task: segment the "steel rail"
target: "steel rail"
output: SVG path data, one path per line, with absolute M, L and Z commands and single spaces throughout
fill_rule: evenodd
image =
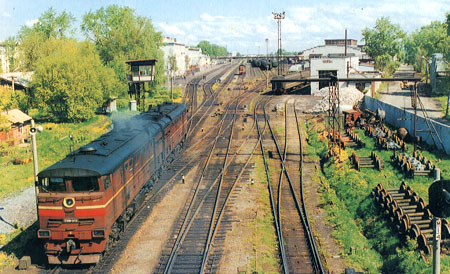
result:
M 240 179 L 247 167 L 259 143 L 260 138 L 258 135 L 258 140 L 256 143 L 239 174 L 232 184 L 231 188 L 227 195 L 221 208 L 215 225 L 210 237 L 208 239 L 202 261 L 201 272 L 199 273 L 204 273 L 204 270 L 211 246 L 221 221 L 230 197 L 234 191 L 235 187 L 237 183 Z M 252 126 L 243 143 L 239 148 L 233 155 L 232 159 L 234 159 L 243 147 L 244 144 L 246 144 L 256 124 L 256 120 L 253 120 Z M 231 160 L 229 165 L 231 164 Z M 265 132 L 265 127 L 264 130 Z
M 203 204 L 204 200 L 207 196 L 217 181 L 217 178 L 213 183 L 203 197 L 195 212 L 192 215 L 190 214 L 194 203 L 196 199 L 199 189 L 207 168 L 216 144 L 218 140 L 221 136 L 221 129 L 219 129 L 218 133 L 215 139 L 213 146 L 210 151 L 208 158 L 205 164 L 200 177 L 197 184 L 196 189 L 192 198 L 186 214 L 179 234 L 172 250 L 165 268 L 164 273 L 170 273 L 174 263 L 176 257 L 176 253 L 177 253 L 186 234 L 195 218 L 195 217 Z M 222 116 L 222 120 L 221 126 L 223 123 L 227 114 Z M 227 105 L 226 111 L 230 108 L 232 103 Z M 189 215 L 190 217 L 189 224 L 187 222 Z M 222 175 L 223 169 L 220 174 Z
M 305 202 L 304 198 L 303 171 L 303 144 L 301 132 L 297 113 L 296 107 L 297 100 L 294 103 L 294 111 L 295 115 L 298 134 L 300 147 L 300 194 L 303 212 L 304 214 L 306 223 L 308 227 L 308 233 L 310 233 L 311 245 L 312 252 L 314 257 L 314 263 L 317 273 L 324 273 L 324 271 L 319 252 L 310 228 L 310 225 Z
M 186 213 L 186 217 L 183 222 L 183 225 L 178 235 L 176 243 L 175 243 L 168 261 L 165 268 L 164 273 L 170 273 L 171 271 L 177 255 L 177 253 L 183 241 L 204 203 L 209 194 L 213 188 L 219 180 L 220 176 L 226 172 L 231 164 L 232 161 L 237 154 L 236 152 L 226 166 L 226 168 L 221 170 L 221 171 L 214 181 L 209 187 L 203 196 L 201 200 L 194 213 L 190 214 L 192 207 L 188 207 L 188 212 Z M 191 204 L 193 204 L 197 196 L 195 193 L 191 200 Z M 204 174 L 203 171 L 199 181 L 202 180 Z M 190 215 L 189 223 L 186 225 L 187 220 L 189 215 Z M 228 110 L 232 103 L 227 106 L 227 110 Z M 216 138 L 218 139 L 222 135 L 218 135 Z M 239 149 L 240 150 L 244 144 L 242 144 Z M 226 156 L 228 158 L 228 150 Z M 239 98 L 236 98 L 237 103 Z M 223 118 L 225 118 L 225 114 Z
M 295 204 L 303 225 L 306 231 L 307 237 L 307 239 L 310 245 L 313 245 L 314 240 L 311 232 L 310 229 L 309 223 L 307 223 L 301 207 L 297 198 L 297 196 L 294 189 L 292 181 L 289 175 L 289 172 L 287 167 L 285 167 L 284 170 L 285 175 L 289 183 L 289 186 L 295 202 Z M 275 144 L 280 159 L 282 159 L 282 155 L 280 150 L 276 136 L 270 124 L 270 121 L 266 112 L 266 110 L 264 107 L 264 114 L 267 120 L 268 126 Z M 283 159 L 281 164 L 285 166 L 285 162 Z M 323 269 L 322 269 L 320 273 L 323 273 Z M 313 248 L 310 246 L 311 250 Z M 321 263 L 320 265 L 319 269 L 320 267 L 321 269 Z M 286 108 L 285 113 L 287 110 Z
M 262 155 L 265 169 L 266 177 L 268 184 L 269 196 L 271 205 L 272 213 L 274 217 L 274 220 L 276 231 L 279 247 L 281 258 L 282 263 L 283 273 L 287 274 L 287 261 L 285 253 L 285 248 L 284 243 L 280 229 L 278 215 L 275 208 L 276 207 L 274 202 L 271 182 L 269 169 L 264 149 L 264 139 L 259 127 L 258 118 L 257 119 L 256 108 L 260 105 L 258 104 L 255 108 L 255 117 L 258 134 L 260 136 L 260 142 L 259 142 Z M 266 101 L 263 106 L 264 114 L 264 118 L 265 126 L 269 125 L 265 113 L 265 106 L 267 103 Z
M 181 244 L 182 239 L 183 239 L 187 228 L 189 224 L 187 222 L 189 216 L 194 205 L 195 198 L 196 198 L 200 189 L 201 183 L 202 181 L 210 161 L 212 157 L 213 152 L 218 140 L 221 135 L 220 133 L 224 123 L 226 114 L 223 118 L 218 127 L 218 131 L 217 135 L 214 140 L 214 142 L 210 150 L 209 154 L 202 170 L 202 172 L 196 186 L 194 194 L 187 210 L 186 216 L 183 222 L 182 226 L 180 230 L 181 234 L 181 237 L 178 237 L 173 247 L 164 271 L 165 274 L 170 273 L 171 269 L 172 271 L 173 264 L 175 260 L 176 254 Z

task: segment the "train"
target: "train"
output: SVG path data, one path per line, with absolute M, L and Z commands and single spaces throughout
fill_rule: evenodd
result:
M 149 192 L 165 166 L 170 162 L 181 149 L 187 135 L 187 119 L 185 104 L 168 102 L 133 117 L 97 139 L 69 154 L 62 160 L 41 171 L 38 175 L 37 188 L 37 204 L 39 228 L 37 234 L 42 243 L 49 264 L 96 264 L 108 246 L 118 238 Z
M 278 62 L 277 60 L 267 59 L 253 59 L 249 61 L 251 62 L 252 67 L 258 67 L 263 70 L 269 70 L 272 68 L 278 67 Z
M 241 64 L 240 66 L 239 64 L 238 74 L 240 75 L 244 75 L 246 74 L 246 70 L 245 65 Z

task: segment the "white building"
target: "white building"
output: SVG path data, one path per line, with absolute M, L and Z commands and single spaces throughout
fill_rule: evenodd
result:
M 337 76 L 337 78 L 369 78 L 380 77 L 379 73 L 375 72 L 374 69 L 373 64 L 360 62 L 361 59 L 367 59 L 367 55 L 363 52 L 361 48 L 356 45 L 357 40 L 347 39 L 347 55 L 345 55 L 345 39 L 333 39 L 331 40 L 325 40 L 325 45 L 318 46 L 304 51 L 301 54 L 304 59 L 309 59 L 310 67 L 310 78 L 327 78 L 331 75 Z M 340 82 L 340 87 L 355 86 L 362 91 L 363 90 L 369 88 L 374 89 L 379 84 L 367 82 L 362 82 L 358 83 L 354 82 Z M 328 82 L 311 83 L 311 93 L 313 94 L 322 88 L 328 86 Z
M 323 57 L 321 58 L 314 58 L 310 59 L 310 72 L 311 78 L 329 78 L 331 74 L 338 77 L 336 78 L 377 78 L 382 77 L 380 73 L 374 70 L 373 65 L 367 64 L 360 64 L 359 57 Z M 359 82 L 339 82 L 339 87 L 342 88 L 349 86 L 354 86 L 360 90 L 360 91 L 369 90 L 373 93 L 378 87 L 380 82 L 371 82 L 361 81 Z M 329 82 L 313 82 L 311 85 L 311 93 L 314 94 L 323 88 L 328 86 Z
M 0 72 L 5 73 L 9 72 L 9 62 L 8 58 L 6 54 L 6 49 L 2 42 L 0 42 Z
M 321 57 L 328 57 L 345 56 L 345 39 L 331 39 L 329 40 L 325 40 L 325 45 L 321 45 L 302 51 L 300 55 L 303 59 L 307 59 Z M 369 57 L 362 51 L 361 47 L 356 45 L 357 40 L 347 39 L 347 56 L 351 56 L 360 57 L 362 60 Z
M 174 73 L 174 76 L 180 76 L 185 75 L 187 71 L 200 70 L 200 71 L 210 67 L 211 63 L 210 58 L 202 53 L 201 48 L 192 48 L 185 45 L 181 43 L 177 43 L 176 38 L 165 37 L 163 41 L 164 45 L 160 48 L 163 49 L 166 74 L 169 75 L 171 68 L 170 69 L 169 58 L 171 56 L 175 56 L 177 69 Z

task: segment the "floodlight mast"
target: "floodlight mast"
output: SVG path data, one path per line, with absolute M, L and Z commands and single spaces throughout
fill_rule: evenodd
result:
M 283 70 L 282 69 L 281 62 L 280 62 L 282 54 L 282 48 L 281 29 L 281 20 L 284 19 L 285 19 L 285 13 L 284 11 L 280 13 L 272 12 L 273 15 L 275 20 L 277 20 L 278 30 L 278 50 L 277 54 L 278 70 L 278 75 L 282 74 Z

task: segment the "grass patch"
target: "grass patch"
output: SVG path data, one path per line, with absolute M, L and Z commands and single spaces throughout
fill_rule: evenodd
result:
M 38 156 L 39 170 L 42 170 L 54 163 L 64 158 L 70 151 L 71 146 L 75 149 L 93 140 L 105 132 L 110 124 L 106 116 L 97 116 L 86 122 L 76 124 L 70 123 L 42 123 L 44 131 L 37 134 Z M 22 190 L 34 184 L 33 175 L 33 162 L 23 165 L 12 165 L 13 159 L 21 159 L 32 158 L 31 148 L 30 144 L 24 147 L 9 147 L 4 145 L 0 147 L 0 172 L 2 176 L 0 179 L 0 198 Z M 69 133 L 73 135 L 73 143 L 69 138 Z
M 254 255 L 249 267 L 251 273 L 257 272 L 258 273 L 280 273 L 280 263 L 278 255 L 279 254 L 278 243 L 275 230 L 273 216 L 271 210 L 269 194 L 267 190 L 267 181 L 262 156 L 255 156 L 255 167 L 254 172 L 256 173 L 257 181 L 256 187 L 259 194 L 257 205 L 257 218 L 252 222 L 253 238 L 252 242 Z
M 441 102 L 441 109 L 442 115 L 443 115 L 445 119 L 450 120 L 450 115 L 445 116 L 446 113 L 447 105 L 448 96 L 440 96 L 436 98 Z
M 428 201 L 428 188 L 434 179 L 430 177 L 416 177 L 415 179 L 407 178 L 391 164 L 390 157 L 393 151 L 377 150 L 377 154 L 383 159 L 385 168 L 381 173 L 373 169 L 364 169 L 360 172 L 356 171 L 348 161 L 340 165 L 336 165 L 333 161 L 324 162 L 322 166 L 322 173 L 318 175 L 321 179 L 322 198 L 325 206 L 329 223 L 335 227 L 333 235 L 341 246 L 342 255 L 348 265 L 357 269 L 374 273 L 431 273 L 431 257 L 427 256 L 427 262 L 421 258 L 415 242 L 411 241 L 407 243 L 400 242 L 396 231 L 374 205 L 374 200 L 369 194 L 373 187 L 381 183 L 387 188 L 397 188 L 403 180 L 407 183 L 424 199 Z M 444 177 L 449 175 L 450 163 L 450 158 L 438 152 L 432 152 L 423 151 L 424 156 L 433 161 L 442 171 Z M 321 151 L 325 150 L 325 144 L 320 141 L 319 132 L 309 125 L 308 130 L 308 150 Z M 364 135 L 363 130 L 355 130 L 360 137 L 366 144 L 366 148 L 356 149 L 357 155 L 368 156 L 372 150 L 376 150 L 373 139 Z M 441 255 L 441 267 L 444 273 L 450 272 L 450 256 Z M 412 154 L 412 145 L 408 144 L 408 151 Z M 348 154 L 352 153 L 353 149 L 346 149 Z

